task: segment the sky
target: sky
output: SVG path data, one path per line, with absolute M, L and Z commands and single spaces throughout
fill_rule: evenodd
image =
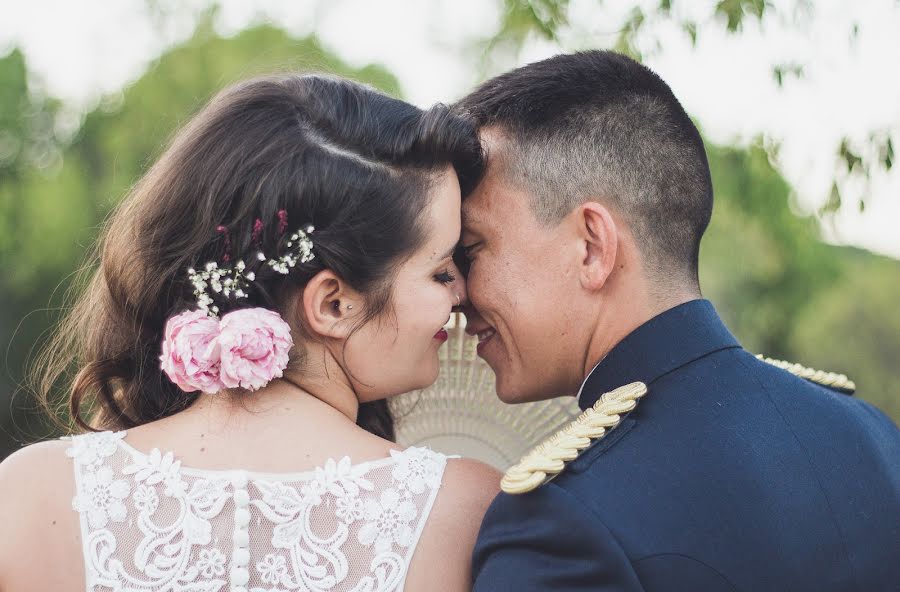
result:
M 710 140 L 722 144 L 746 144 L 762 136 L 780 145 L 776 166 L 795 188 L 797 212 L 812 213 L 828 196 L 836 165 L 835 150 L 844 135 L 864 146 L 871 129 L 892 130 L 895 147 L 900 151 L 900 81 L 895 58 L 900 54 L 900 3 L 896 0 L 816 0 L 808 12 L 789 9 L 805 0 L 773 0 L 779 15 L 760 24 L 748 18 L 741 35 L 727 35 L 722 27 L 708 22 L 714 0 L 674 0 L 677 16 L 700 19 L 698 42 L 693 48 L 684 34 L 668 23 L 649 23 L 647 36 L 638 40 L 647 64 L 665 79 Z M 501 16 L 497 0 L 333 0 L 324 3 L 311 0 L 221 0 L 218 28 L 228 35 L 260 21 L 274 22 L 300 37 L 315 32 L 325 47 L 353 65 L 381 63 L 398 77 L 405 98 L 421 106 L 457 99 L 483 78 L 476 43 L 494 33 Z M 114 93 L 133 80 L 166 48 L 190 36 L 194 22 L 189 18 L 170 18 L 162 28 L 153 25 L 145 0 L 0 0 L 0 56 L 16 45 L 24 50 L 36 86 L 67 103 L 72 126 L 105 95 Z M 879 171 L 867 186 L 851 181 L 845 188 L 868 195 L 866 211 L 861 214 L 852 199 L 824 228 L 827 241 L 850 244 L 900 258 L 900 166 L 889 172 Z M 564 32 L 559 45 L 538 39 L 528 41 L 519 53 L 493 62 L 487 74 L 547 57 L 570 48 L 611 47 L 625 14 L 636 5 L 654 6 L 659 0 L 571 0 L 570 17 L 573 26 Z M 771 66 L 788 58 L 804 65 L 804 76 L 776 86 Z M 209 0 L 156 0 L 161 10 L 205 6 Z M 851 42 L 849 32 L 855 23 L 860 34 Z M 659 40 L 658 50 L 649 40 Z

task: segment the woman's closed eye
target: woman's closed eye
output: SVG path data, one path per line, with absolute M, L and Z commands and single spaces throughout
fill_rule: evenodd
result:
M 456 276 L 449 270 L 446 270 L 434 275 L 434 279 L 440 283 L 446 285 L 448 285 L 452 283 L 456 280 Z

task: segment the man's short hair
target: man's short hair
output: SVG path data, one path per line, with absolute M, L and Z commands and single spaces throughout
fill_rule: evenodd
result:
M 625 217 L 641 249 L 648 271 L 664 280 L 687 279 L 696 283 L 700 239 L 708 224 L 712 209 L 712 186 L 708 163 L 701 135 L 666 83 L 650 69 L 623 55 L 608 51 L 588 51 L 549 58 L 514 70 L 487 81 L 455 106 L 481 128 L 495 128 L 505 140 L 503 153 L 489 156 L 502 170 L 506 181 L 527 191 L 532 196 L 532 207 L 539 220 L 556 224 L 584 201 L 594 198 Z

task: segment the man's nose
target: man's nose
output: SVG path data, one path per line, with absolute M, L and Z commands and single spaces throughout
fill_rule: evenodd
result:
M 469 303 L 457 309 L 465 316 L 464 325 L 466 334 L 473 336 L 477 333 L 479 327 L 484 328 L 485 324 L 478 310 L 470 303 Z

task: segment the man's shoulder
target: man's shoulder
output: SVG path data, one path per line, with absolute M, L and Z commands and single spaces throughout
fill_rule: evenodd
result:
M 531 472 L 546 473 L 542 482 L 552 481 L 579 496 L 581 490 L 604 492 L 585 496 L 591 499 L 628 495 L 631 490 L 645 488 L 659 480 L 660 489 L 696 490 L 698 496 L 705 489 L 701 477 L 725 479 L 731 474 L 751 474 L 754 466 L 762 466 L 770 479 L 778 476 L 764 456 L 773 450 L 796 450 L 796 441 L 808 434 L 810 446 L 832 446 L 835 436 L 821 431 L 822 426 L 843 426 L 844 438 L 865 448 L 872 433 L 883 433 L 887 439 L 900 441 L 900 432 L 889 418 L 870 405 L 847 395 L 843 388 L 853 384 L 846 376 L 766 361 L 743 350 L 722 351 L 649 385 L 633 408 L 625 410 L 616 421 L 610 422 L 600 436 L 569 450 L 551 450 L 555 455 L 529 455 L 520 464 Z M 768 448 L 755 445 L 762 438 L 768 442 Z M 547 442 L 535 449 L 547 453 Z M 831 381 L 831 386 L 823 383 L 822 377 Z M 678 478 L 679 473 L 695 477 Z M 571 446 L 572 438 L 562 438 Z M 791 460 L 806 463 L 799 457 Z
M 895 423 L 883 412 L 871 404 L 855 396 L 856 390 L 855 381 L 843 374 L 811 368 L 797 363 L 750 355 L 745 352 L 739 360 L 756 383 L 758 389 L 777 412 L 782 420 L 789 425 L 793 434 L 799 437 L 803 432 L 833 442 L 835 436 L 824 433 L 821 428 L 839 430 L 846 437 L 861 437 L 879 432 L 900 443 L 900 434 Z

